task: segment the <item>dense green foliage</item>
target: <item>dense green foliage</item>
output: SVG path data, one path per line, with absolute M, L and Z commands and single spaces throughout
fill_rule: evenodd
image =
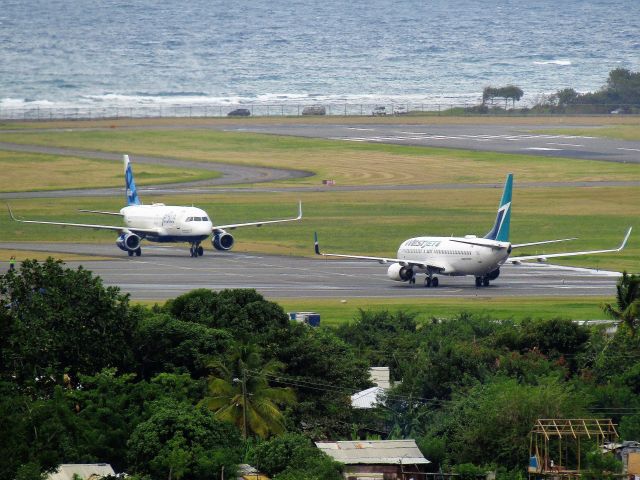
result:
M 547 109 L 560 113 L 609 113 L 614 110 L 618 113 L 636 113 L 640 111 L 640 72 L 635 72 L 622 68 L 611 70 L 605 86 L 595 92 L 579 93 L 570 87 L 558 91 L 545 102 L 538 106 L 538 110 Z
M 260 443 L 253 450 L 250 459 L 257 468 L 277 480 L 342 480 L 341 466 L 315 447 L 307 437 L 299 434 L 286 434 L 268 441 Z
M 413 314 L 361 311 L 354 321 L 337 329 L 315 328 L 289 321 L 282 308 L 252 290 L 195 291 L 153 308 L 132 307 L 118 289 L 106 287 L 86 269 L 70 270 L 52 260 L 42 263 L 27 261 L 17 270 L 0 277 L 0 291 L 3 307 L 0 320 L 0 478 L 36 479 L 62 462 L 107 462 L 139 479 L 198 479 L 230 477 L 241 462 L 250 462 L 277 480 L 341 478 L 341 467 L 316 449 L 311 440 L 373 438 L 414 438 L 435 469 L 454 470 L 468 476 L 493 467 L 501 480 L 519 478 L 529 455 L 528 434 L 536 417 L 608 417 L 618 424 L 622 439 L 640 440 L 640 335 L 634 334 L 638 318 L 628 315 L 639 298 L 635 277 L 625 275 L 620 281 L 617 299 L 605 310 L 623 321 L 615 336 L 562 319 L 514 322 L 461 314 L 454 318 L 418 323 Z M 396 383 L 374 410 L 351 409 L 350 394 L 369 387 L 368 366 L 388 366 Z M 582 461 L 597 477 L 619 466 L 584 449 Z

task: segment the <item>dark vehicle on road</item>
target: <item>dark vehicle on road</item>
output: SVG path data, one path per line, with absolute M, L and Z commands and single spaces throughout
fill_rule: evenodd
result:
M 250 116 L 251 114 L 250 110 L 246 108 L 238 108 L 236 109 L 231 111 L 226 115 L 229 116 Z

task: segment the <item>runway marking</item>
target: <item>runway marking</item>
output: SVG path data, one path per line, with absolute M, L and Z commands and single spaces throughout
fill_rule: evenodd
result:
M 348 130 L 363 131 L 375 131 L 375 129 L 369 128 L 363 128 L 351 127 L 347 127 Z
M 584 147 L 584 145 L 574 144 L 556 143 L 547 143 L 547 145 L 565 146 L 572 147 Z
M 563 149 L 554 148 L 540 147 L 527 147 L 522 149 L 524 149 L 524 150 L 543 151 L 562 151 Z
M 619 147 L 621 148 L 617 148 L 617 150 L 629 151 L 640 152 L 640 149 L 628 148 L 623 148 Z

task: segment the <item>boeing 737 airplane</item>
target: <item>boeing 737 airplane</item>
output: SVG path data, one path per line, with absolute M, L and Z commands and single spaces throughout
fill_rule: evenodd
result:
M 123 218 L 125 226 L 98 225 L 26 220 L 17 219 L 8 205 L 11 218 L 19 222 L 109 230 L 119 233 L 115 244 L 130 256 L 141 256 L 140 242 L 144 239 L 154 242 L 187 242 L 191 244 L 190 253 L 192 257 L 202 256 L 204 252 L 201 242 L 212 235 L 212 244 L 215 249 L 223 251 L 230 250 L 234 244 L 234 237 L 226 231 L 240 227 L 262 225 L 300 220 L 302 216 L 302 206 L 300 201 L 297 216 L 293 218 L 224 225 L 214 225 L 205 211 L 196 207 L 178 206 L 170 206 L 160 203 L 143 205 L 138 195 L 128 155 L 123 155 L 127 204 L 118 212 L 112 212 L 81 210 L 82 212 L 118 216 Z
M 479 238 L 474 235 L 467 235 L 463 237 L 419 237 L 408 239 L 400 245 L 396 258 L 391 258 L 325 253 L 320 252 L 317 234 L 315 236 L 315 251 L 317 255 L 377 261 L 383 264 L 391 263 L 386 274 L 393 280 L 409 282 L 414 285 L 416 273 L 426 273 L 424 287 L 437 287 L 439 283 L 436 274 L 454 276 L 474 275 L 476 287 L 489 286 L 490 282 L 498 278 L 501 266 L 508 261 L 515 264 L 525 261 L 536 260 L 544 263 L 547 258 L 569 256 L 595 254 L 620 251 L 624 248 L 631 233 L 631 227 L 627 232 L 622 243 L 619 247 L 612 249 L 558 253 L 545 255 L 534 255 L 509 258 L 513 249 L 530 246 L 574 240 L 573 238 L 518 244 L 510 244 L 509 239 L 513 174 L 508 174 L 495 222 L 489 233 L 484 238 Z

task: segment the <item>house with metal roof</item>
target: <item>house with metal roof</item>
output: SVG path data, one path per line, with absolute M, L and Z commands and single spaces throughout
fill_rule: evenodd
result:
M 317 447 L 335 460 L 345 465 L 344 476 L 346 480 L 426 480 L 426 466 L 431 462 L 424 457 L 413 439 L 403 440 L 351 441 L 323 442 L 316 442 Z

